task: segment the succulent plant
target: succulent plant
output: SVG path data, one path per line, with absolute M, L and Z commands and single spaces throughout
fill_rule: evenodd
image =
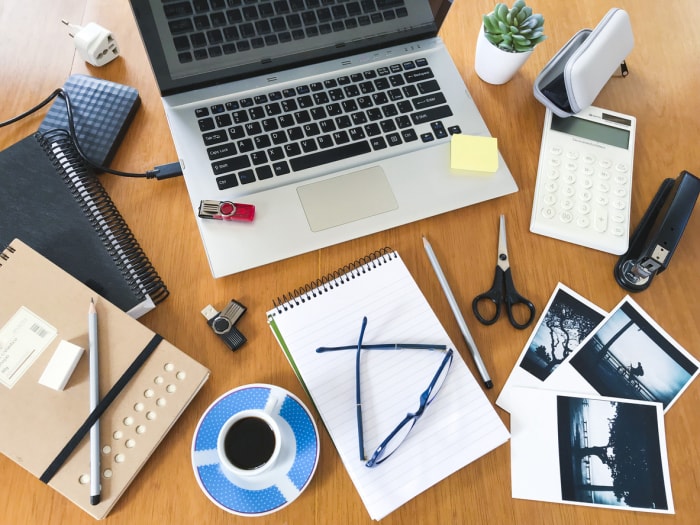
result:
M 483 17 L 484 34 L 488 41 L 499 48 L 509 52 L 524 52 L 532 50 L 535 46 L 546 38 L 543 31 L 544 17 L 540 14 L 533 14 L 532 9 L 526 5 L 525 0 L 516 0 L 510 10 L 505 3 L 498 3 L 492 12 Z

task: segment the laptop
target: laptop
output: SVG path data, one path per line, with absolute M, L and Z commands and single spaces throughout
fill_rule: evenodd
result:
M 212 274 L 218 278 L 518 191 L 516 184 L 501 156 L 497 172 L 489 175 L 450 170 L 450 137 L 456 133 L 491 136 L 437 32 L 453 2 L 441 0 L 129 0 L 156 79 Z M 208 203 L 199 210 L 204 200 L 253 205 L 256 213 L 253 221 L 211 220 Z

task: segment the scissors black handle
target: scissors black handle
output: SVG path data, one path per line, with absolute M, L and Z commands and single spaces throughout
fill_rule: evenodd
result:
M 482 323 L 486 325 L 490 325 L 496 322 L 500 316 L 501 304 L 504 301 L 510 323 L 517 329 L 524 329 L 530 325 L 534 319 L 536 311 L 533 303 L 518 293 L 514 286 L 510 269 L 509 267 L 505 271 L 499 266 L 496 267 L 496 273 L 492 287 L 487 291 L 475 297 L 472 304 L 473 311 L 477 319 Z M 528 311 L 528 318 L 522 323 L 517 320 L 513 314 L 514 306 L 523 305 Z M 495 312 L 492 317 L 484 317 L 480 309 L 480 305 L 484 301 L 489 301 L 495 305 Z

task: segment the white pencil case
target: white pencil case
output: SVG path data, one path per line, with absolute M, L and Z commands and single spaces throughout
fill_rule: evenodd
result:
M 621 65 L 634 46 L 634 40 L 629 15 L 622 9 L 612 8 L 593 30 L 584 29 L 576 33 L 556 54 L 547 64 L 535 80 L 534 93 L 536 98 L 560 117 L 571 116 L 590 106 L 612 75 Z

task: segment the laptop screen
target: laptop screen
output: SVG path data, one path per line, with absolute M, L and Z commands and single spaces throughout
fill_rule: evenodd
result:
M 132 7 L 162 95 L 253 76 L 424 38 L 435 36 L 451 4 L 450 0 L 130 0 Z

